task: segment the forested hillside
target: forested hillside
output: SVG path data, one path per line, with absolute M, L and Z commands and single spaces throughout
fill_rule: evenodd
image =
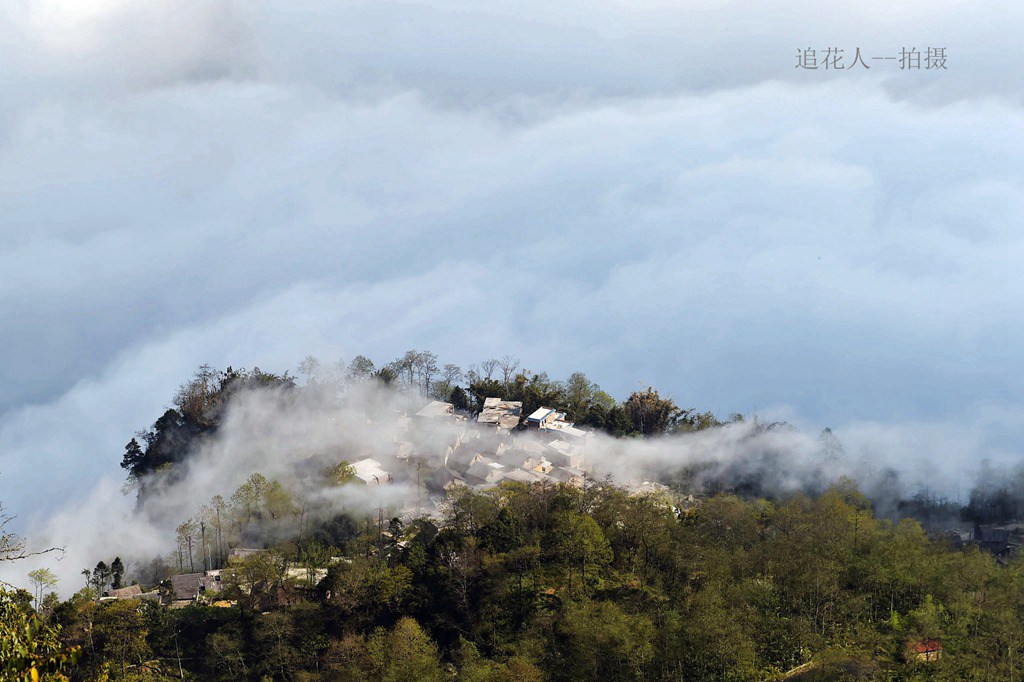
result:
M 315 588 L 282 590 L 285 556 L 299 548 L 283 546 L 245 561 L 238 569 L 250 591 L 230 585 L 221 596 L 238 602 L 232 607 L 197 605 L 175 610 L 141 601 L 96 602 L 90 589 L 52 607 L 51 622 L 62 627 L 60 638 L 83 652 L 72 678 L 156 679 L 411 680 L 636 680 L 769 680 L 810 661 L 816 664 L 801 679 L 875 679 L 1008 680 L 1019 674 L 1024 643 L 1024 564 L 1017 560 L 1004 567 L 976 548 L 963 553 L 929 540 L 914 520 L 894 524 L 873 519 L 863 497 L 850 487 L 838 486 L 814 500 L 799 496 L 777 503 L 718 496 L 680 510 L 658 496 L 631 496 L 611 485 L 538 489 L 505 485 L 483 495 L 467 491 L 456 497 L 442 527 L 424 522 L 389 525 L 389 533 L 342 532 L 326 551 L 346 556 Z M 942 642 L 940 660 L 922 663 L 908 647 L 927 640 Z
M 782 493 L 761 479 L 787 468 L 784 452 L 760 452 L 758 467 L 719 466 L 709 478 L 700 462 L 689 462 L 642 488 L 591 474 L 576 484 L 548 481 L 449 486 L 433 514 L 408 514 L 392 501 L 369 501 L 348 460 L 300 444 L 303 455 L 286 482 L 252 471 L 237 489 L 207 501 L 193 518 L 180 518 L 176 550 L 149 563 L 128 563 L 97 546 L 97 564 L 83 571 L 83 588 L 62 602 L 45 572 L 35 573 L 36 594 L 6 593 L 0 605 L 10 647 L 0 653 L 0 666 L 13 679 L 32 679 L 32 667 L 48 679 L 201 680 L 1013 680 L 1024 674 L 1024 559 L 1012 551 L 996 553 L 921 525 L 940 516 L 976 524 L 1019 517 L 1015 480 L 986 473 L 963 508 L 919 494 L 898 507 L 921 520 L 877 517 L 872 500 L 849 478 L 825 480 L 827 466 L 815 470 L 805 486 Z M 468 370 L 436 366 L 436 356 L 412 353 L 378 369 L 366 357 L 328 370 L 310 357 L 301 366 L 302 380 L 254 371 L 201 369 L 154 424 L 129 442 L 123 459 L 143 514 L 149 502 L 185 476 L 198 448 L 218 439 L 237 396 L 266 393 L 283 414 L 316 394 L 317 421 L 343 407 L 359 383 L 456 404 L 452 419 L 472 418 L 492 395 L 523 402 L 523 414 L 541 405 L 561 409 L 581 425 L 619 439 L 665 439 L 747 423 L 752 434 L 791 427 L 681 408 L 652 388 L 617 402 L 580 373 L 561 383 L 523 370 L 510 358 Z M 837 456 L 838 440 L 829 431 L 820 438 L 824 460 Z M 367 406 L 359 392 L 362 409 L 394 412 L 394 403 Z

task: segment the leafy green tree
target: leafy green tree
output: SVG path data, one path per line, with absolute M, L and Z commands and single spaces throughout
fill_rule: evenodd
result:
M 92 585 L 97 593 L 101 594 L 109 587 L 112 577 L 111 568 L 102 560 L 97 563 L 92 572 Z
M 482 410 L 484 401 L 489 397 L 507 397 L 504 384 L 489 377 L 485 377 L 470 382 L 469 387 L 469 393 L 472 398 L 474 411 L 478 412 Z
M 667 656 L 664 667 L 675 671 L 680 679 L 694 682 L 744 680 L 758 679 L 756 649 L 741 620 L 737 619 L 716 586 L 707 586 L 696 593 L 688 605 L 683 618 L 671 624 L 664 636 L 668 640 L 663 650 Z
M 323 655 L 323 666 L 328 679 L 349 680 L 371 679 L 373 665 L 365 638 L 353 633 L 347 633 L 341 637 L 332 640 L 328 645 Z
M 70 672 L 81 653 L 79 648 L 66 646 L 60 642 L 60 628 L 46 625 L 37 614 L 30 614 L 13 597 L 9 591 L 0 590 L 0 678 L 14 682 L 36 682 L 41 679 L 67 680 L 65 673 Z
M 698 412 L 694 410 L 684 410 L 679 416 L 674 425 L 675 431 L 680 432 L 691 432 L 700 431 L 721 426 L 722 424 L 711 411 L 702 412 Z
M 135 600 L 120 600 L 101 605 L 96 614 L 93 631 L 96 648 L 103 660 L 112 662 L 115 666 L 120 678 L 125 678 L 130 667 L 141 666 L 150 654 L 149 648 L 146 638 L 148 632 L 142 612 L 142 604 Z
M 436 645 L 413 618 L 405 617 L 398 621 L 392 631 L 379 630 L 370 637 L 368 647 L 375 670 L 374 679 L 384 682 L 440 682 L 446 678 Z
M 603 393 L 598 385 L 594 383 L 582 372 L 573 372 L 564 383 L 565 407 L 570 419 L 574 421 L 583 421 L 589 415 L 598 395 Z
M 262 614 L 256 622 L 255 643 L 260 654 L 262 672 L 278 679 L 290 679 L 301 664 L 299 653 L 293 641 L 295 634 L 295 627 L 288 613 L 278 611 Z
M 614 436 L 619 437 L 638 433 L 635 429 L 634 423 L 624 407 L 616 405 L 608 410 L 604 417 L 603 426 L 604 430 Z
M 327 577 L 321 582 L 321 588 L 329 597 L 329 603 L 352 623 L 366 627 L 385 622 L 401 614 L 411 594 L 413 574 L 405 565 L 390 566 L 374 559 L 359 557 L 351 561 L 333 565 L 329 568 Z
M 655 654 L 655 627 L 646 616 L 628 614 L 614 603 L 602 601 L 569 606 L 556 623 L 556 643 L 561 679 L 626 680 L 644 679 Z
M 454 386 L 452 389 L 448 399 L 456 410 L 463 411 L 470 409 L 470 400 L 465 390 L 459 386 Z
M 457 679 L 461 682 L 541 682 L 545 678 L 539 668 L 523 657 L 515 656 L 504 662 L 490 660 L 482 656 L 474 643 L 460 637 L 459 644 L 455 657 L 458 672 Z
M 385 366 L 374 372 L 371 375 L 381 386 L 390 386 L 394 384 L 398 378 L 398 372 L 393 368 L 389 366 Z
M 609 542 L 596 522 L 591 516 L 572 511 L 557 512 L 553 522 L 549 546 L 554 555 L 558 557 L 567 568 L 569 588 L 572 588 L 574 573 L 578 576 L 585 591 L 589 569 L 598 569 L 610 563 L 613 557 Z
M 57 577 L 52 571 L 47 568 L 40 568 L 29 572 L 28 576 L 35 590 L 35 599 L 36 609 L 40 610 L 43 594 L 47 589 L 51 589 L 57 585 Z
M 459 365 L 449 363 L 444 365 L 440 372 L 441 378 L 433 384 L 432 396 L 437 400 L 447 402 L 451 401 L 454 390 L 459 387 L 456 385 L 465 377 Z
M 273 480 L 268 483 L 263 491 L 262 500 L 262 506 L 272 519 L 278 519 L 295 514 L 297 510 L 291 496 L 281 483 L 277 480 Z
M 248 667 L 245 650 L 245 639 L 240 623 L 232 623 L 208 635 L 206 640 L 207 656 L 206 661 L 209 670 L 219 672 L 222 678 L 228 680 L 244 679 L 248 672 Z
M 120 466 L 133 475 L 138 475 L 145 457 L 145 454 L 142 449 L 136 438 L 133 437 L 125 447 L 125 452 Z
M 317 571 L 328 568 L 331 562 L 332 556 L 332 550 L 327 546 L 318 542 L 313 541 L 303 543 L 299 548 L 297 555 L 297 564 L 307 571 L 306 586 L 311 588 L 316 586 L 315 576 L 317 575 Z
M 326 478 L 329 484 L 336 486 L 344 485 L 348 483 L 352 482 L 356 479 L 355 470 L 347 461 L 343 461 L 327 469 Z
M 283 581 L 287 564 L 286 560 L 280 553 L 270 550 L 264 550 L 238 560 L 232 560 L 224 580 L 228 587 L 224 595 L 238 600 L 239 605 L 246 612 L 263 610 L 271 606 L 276 602 L 274 591 Z
M 125 571 L 125 567 L 120 557 L 116 557 L 110 566 L 111 576 L 111 587 L 114 589 L 120 589 L 123 585 L 123 579 Z
M 261 474 L 257 472 L 250 475 L 248 479 L 238 487 L 231 497 L 231 501 L 240 517 L 247 523 L 259 516 L 264 493 L 269 485 L 269 481 Z
M 673 401 L 667 398 L 662 398 L 654 389 L 649 387 L 646 391 L 633 392 L 623 405 L 624 411 L 632 424 L 634 430 L 645 436 L 665 434 L 674 425 L 683 412 Z

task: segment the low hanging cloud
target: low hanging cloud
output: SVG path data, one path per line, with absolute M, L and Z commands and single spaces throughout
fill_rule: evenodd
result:
M 412 417 L 427 400 L 417 394 L 358 380 L 339 393 L 331 384 L 315 385 L 300 391 L 250 390 L 236 393 L 227 404 L 221 424 L 213 436 L 199 439 L 189 457 L 168 471 L 157 471 L 131 486 L 108 474 L 81 499 L 68 500 L 29 527 L 29 550 L 60 547 L 62 551 L 0 566 L 0 580 L 21 585 L 28 570 L 45 565 L 58 574 L 65 595 L 78 587 L 81 570 L 118 555 L 136 572 L 155 558 L 174 555 L 176 529 L 219 495 L 226 500 L 255 472 L 281 484 L 301 514 L 282 511 L 247 527 L 241 541 L 261 546 L 268 541 L 293 538 L 342 513 L 374 517 L 380 509 L 405 517 L 441 513 L 424 485 L 444 463 L 444 455 L 452 446 L 462 462 L 476 453 L 501 459 L 499 447 L 523 448 L 525 442 L 548 443 L 558 436 L 529 429 L 501 437 L 471 421 Z M 870 496 L 878 514 L 897 515 L 900 501 L 923 489 L 934 495 L 953 498 L 970 487 L 976 471 L 963 468 L 959 456 L 977 454 L 986 444 L 979 435 L 927 425 L 886 430 L 869 424 L 853 427 L 829 441 L 795 426 L 750 420 L 695 433 L 647 439 L 613 438 L 601 433 L 590 434 L 583 449 L 583 467 L 595 481 L 607 477 L 620 486 L 654 480 L 675 481 L 684 491 L 699 494 L 724 490 L 776 497 L 798 492 L 817 492 L 845 477 L 854 481 Z M 381 463 L 394 479 L 382 486 L 331 485 L 324 473 L 341 461 L 354 462 L 370 457 Z

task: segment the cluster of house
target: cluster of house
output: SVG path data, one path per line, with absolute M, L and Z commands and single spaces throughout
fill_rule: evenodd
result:
M 398 483 L 404 484 L 405 497 L 401 517 L 438 514 L 448 491 L 460 486 L 483 490 L 505 481 L 582 485 L 586 474 L 583 466 L 592 435 L 567 421 L 565 413 L 543 407 L 524 417 L 521 402 L 492 397 L 485 400 L 482 410 L 474 421 L 456 412 L 452 404 L 434 400 L 412 415 L 400 415 L 373 457 L 364 457 L 350 463 L 355 482 L 368 486 L 387 486 Z M 138 585 L 105 592 L 102 599 L 149 599 L 176 607 L 203 600 L 217 604 L 216 596 L 221 590 L 225 575 L 220 569 L 174 575 L 160 588 L 144 593 Z M 287 577 L 300 581 L 311 580 L 315 585 L 324 575 L 308 576 L 305 569 L 291 568 Z M 230 551 L 229 564 L 263 550 L 236 548 Z
M 177 607 L 193 603 L 203 596 L 210 596 L 221 591 L 222 577 L 220 569 L 201 572 L 172 575 L 167 583 L 145 593 L 140 586 L 134 585 L 105 591 L 100 598 L 100 602 L 122 600 L 145 600 Z
M 456 412 L 452 404 L 435 401 L 429 403 L 411 417 L 402 416 L 390 436 L 392 448 L 385 454 L 350 462 L 355 478 L 367 486 L 377 486 L 399 483 L 411 484 L 413 491 L 403 513 L 410 515 L 435 512 L 446 492 L 457 486 L 484 489 L 506 481 L 581 485 L 585 476 L 584 463 L 591 437 L 589 433 L 574 426 L 563 412 L 543 407 L 524 417 L 521 402 L 488 397 L 474 423 Z
M 234 548 L 229 551 L 228 560 L 228 568 L 172 575 L 168 580 L 149 592 L 143 592 L 141 586 L 135 585 L 105 591 L 100 599 L 101 602 L 120 600 L 147 600 L 167 605 L 172 608 L 180 608 L 200 601 L 217 606 L 232 606 L 234 602 L 221 600 L 217 598 L 230 574 L 233 565 L 240 561 L 267 550 L 252 548 Z M 286 567 L 284 571 L 285 585 L 316 585 L 328 574 L 328 568 L 314 568 Z M 344 561 L 340 558 L 333 558 L 331 562 Z
M 947 532 L 945 536 L 955 548 L 960 549 L 967 546 L 976 545 L 981 549 L 992 554 L 1000 561 L 1005 563 L 1009 558 L 1024 551 L 1024 523 L 1013 523 L 1002 525 L 979 525 L 970 530 L 954 531 Z

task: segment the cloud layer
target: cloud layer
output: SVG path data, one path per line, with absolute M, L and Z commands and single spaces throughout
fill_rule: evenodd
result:
M 980 9 L 953 0 L 885 5 L 875 1 L 839 7 L 817 3 L 668 2 L 336 3 L 151 2 L 40 0 L 0 8 L 0 339 L 0 497 L 26 521 L 115 480 L 123 442 L 157 417 L 179 383 L 201 362 L 284 371 L 310 352 L 329 360 L 365 352 L 385 361 L 411 347 L 430 348 L 460 365 L 509 352 L 558 376 L 581 368 L 619 397 L 648 383 L 701 410 L 781 413 L 798 422 L 913 444 L 923 458 L 939 446 L 971 468 L 981 456 L 1016 457 L 1023 437 L 1020 345 L 1024 332 L 1013 307 L 1021 293 L 1022 146 L 1021 73 L 1006 62 L 1010 27 L 1024 17 L 1009 2 Z M 948 71 L 902 72 L 890 62 L 859 73 L 794 70 L 796 48 L 832 46 L 893 55 L 903 46 L 947 46 Z

